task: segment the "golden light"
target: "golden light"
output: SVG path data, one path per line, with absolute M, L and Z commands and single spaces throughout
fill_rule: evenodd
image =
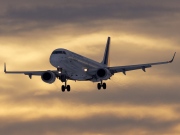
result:
M 86 72 L 89 70 L 86 68 L 83 70 Z

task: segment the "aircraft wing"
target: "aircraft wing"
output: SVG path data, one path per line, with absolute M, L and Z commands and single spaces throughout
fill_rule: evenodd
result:
M 45 72 L 47 71 L 7 71 L 6 68 L 6 64 L 4 64 L 4 72 L 7 74 L 22 74 L 27 75 L 31 78 L 34 74 L 36 76 L 40 76 Z M 51 71 L 54 72 L 56 75 L 57 71 L 56 69 L 56 71 L 54 70 Z
M 120 72 L 124 72 L 122 73 L 126 74 L 126 71 L 137 70 L 138 69 L 142 69 L 145 73 L 146 70 L 144 69 L 152 67 L 153 65 L 157 65 L 164 64 L 172 63 L 175 57 L 176 52 L 175 51 L 173 58 L 169 61 L 159 62 L 153 63 L 141 64 L 133 65 L 121 66 L 109 67 L 109 69 L 112 74 Z

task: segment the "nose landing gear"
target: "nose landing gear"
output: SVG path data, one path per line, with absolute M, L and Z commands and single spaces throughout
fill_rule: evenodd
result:
M 60 82 L 65 82 L 65 85 L 62 85 L 61 89 L 63 93 L 64 91 L 65 93 L 66 88 L 69 93 L 71 89 L 70 85 L 67 85 L 67 76 L 64 74 L 62 74 L 62 69 L 59 69 L 58 72 L 59 73 L 62 75 L 58 78 L 62 81 Z

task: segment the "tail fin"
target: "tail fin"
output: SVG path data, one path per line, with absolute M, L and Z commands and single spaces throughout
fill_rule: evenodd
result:
M 104 54 L 104 57 L 102 62 L 101 63 L 105 65 L 110 66 L 109 54 L 110 46 L 110 37 L 108 37 L 106 47 Z

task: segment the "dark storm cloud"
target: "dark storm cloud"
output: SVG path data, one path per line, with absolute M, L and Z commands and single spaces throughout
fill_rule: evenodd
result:
M 81 134 L 85 133 L 98 134 L 102 134 L 107 135 L 114 134 L 118 135 L 120 133 L 127 134 L 128 132 L 133 133 L 138 130 L 145 131 L 149 133 L 155 133 L 157 134 L 162 132 L 163 133 L 167 133 L 171 130 L 170 129 L 177 125 L 179 122 L 179 120 L 171 121 L 157 121 L 156 119 L 150 118 L 146 118 L 138 119 L 127 117 L 117 117 L 111 114 L 106 114 L 106 115 L 102 113 L 102 114 L 93 115 L 92 117 L 83 118 L 83 119 L 74 120 L 63 118 L 48 118 L 48 117 L 40 119 L 29 121 L 17 121 L 8 125 L 0 126 L 0 134 L 11 135 L 25 134 L 28 135 L 32 134 L 35 135 L 51 133 L 58 134 Z
M 17 8 L 8 9 L 4 15 L 3 18 L 5 18 L 17 20 L 35 21 L 43 23 L 41 22 L 43 21 L 47 22 L 70 23 L 79 23 L 84 21 L 86 22 L 100 20 L 123 19 L 131 19 L 129 20 L 138 19 L 146 19 L 150 17 L 154 17 L 158 16 L 159 17 L 166 16 L 170 14 L 174 14 L 179 12 L 179 8 L 168 7 L 164 7 L 160 5 L 158 6 L 150 4 L 149 5 L 142 2 L 133 2 L 127 1 L 129 2 L 115 1 L 103 1 L 95 3 L 97 5 L 89 5 L 85 3 L 82 5 L 80 2 L 80 6 L 68 6 L 63 7 L 58 5 L 51 7 L 47 6 L 31 7 L 30 9 L 26 8 L 21 8 L 15 9 Z
M 149 2 L 143 1 L 110 1 L 102 1 L 92 2 L 82 1 L 78 4 L 73 1 L 68 3 L 64 1 L 58 2 L 56 0 L 55 5 L 51 4 L 48 6 L 45 1 L 41 6 L 39 4 L 35 5 L 31 3 L 29 8 L 21 6 L 16 8 L 16 6 L 9 8 L 8 7 L 2 16 L 1 14 L 1 20 L 3 20 L 1 24 L 2 28 L 4 26 L 6 27 L 11 26 L 13 31 L 14 26 L 22 25 L 19 27 L 15 29 L 21 31 L 26 31 L 38 28 L 45 28 L 52 27 L 65 24 L 81 25 L 92 27 L 96 26 L 95 22 L 99 21 L 104 22 L 102 21 L 117 20 L 127 20 L 131 21 L 136 20 L 149 20 L 149 21 L 153 18 L 160 18 L 175 15 L 179 12 L 179 8 L 176 6 L 179 1 L 174 1 L 177 3 L 171 5 L 172 1 L 170 2 L 161 2 L 153 1 Z M 2 29 L 1 30 L 2 32 L 6 32 Z

